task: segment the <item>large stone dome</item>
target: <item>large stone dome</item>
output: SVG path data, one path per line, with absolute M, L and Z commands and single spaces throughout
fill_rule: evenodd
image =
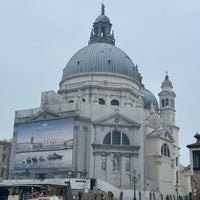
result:
M 62 81 L 63 81 L 73 76 L 76 76 L 81 74 L 98 73 L 106 73 L 106 74 L 110 73 L 118 75 L 124 75 L 133 79 L 134 79 L 139 82 L 141 78 L 137 68 L 132 61 L 125 52 L 118 48 L 113 45 L 106 43 L 93 43 L 79 50 L 69 61 L 65 67 L 63 71 Z
M 73 77 L 82 75 L 99 74 L 110 74 L 118 76 L 124 76 L 131 79 L 139 84 L 142 82 L 142 77 L 138 71 L 138 67 L 132 61 L 127 54 L 120 49 L 115 46 L 114 32 L 111 30 L 112 26 L 109 19 L 105 14 L 105 8 L 102 3 L 101 13 L 102 14 L 98 16 L 93 24 L 93 27 L 91 32 L 89 41 L 87 46 L 81 49 L 76 53 L 72 57 L 64 68 L 61 83 L 66 80 Z

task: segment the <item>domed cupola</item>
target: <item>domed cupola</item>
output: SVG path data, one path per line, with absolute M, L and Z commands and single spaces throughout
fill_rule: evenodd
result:
M 109 18 L 105 15 L 105 8 L 104 4 L 102 4 L 101 11 L 101 15 L 98 16 L 95 21 L 95 25 L 96 24 L 100 22 L 104 22 L 107 23 L 111 25 L 110 22 Z
M 112 23 L 111 25 L 109 18 L 105 15 L 105 8 L 104 4 L 102 4 L 101 11 L 101 15 L 98 16 L 95 21 L 93 25 L 93 28 L 91 32 L 90 37 L 89 44 L 95 43 L 98 42 L 102 42 L 112 44 L 114 45 L 115 43 L 114 34 L 113 30 L 111 34 Z
M 154 106 L 155 110 L 158 110 L 158 102 L 156 98 L 152 93 L 153 92 L 151 92 L 147 89 L 146 88 L 142 88 L 141 91 L 143 92 L 144 96 L 143 95 L 144 108 L 147 109 L 151 109 L 152 106 Z
M 115 46 L 115 42 L 114 35 L 113 31 L 111 31 L 112 25 L 109 19 L 105 14 L 105 7 L 102 3 L 101 10 L 101 14 L 98 16 L 93 24 L 93 27 L 91 32 L 89 41 L 87 46 L 82 48 L 78 52 L 74 54 L 65 67 L 63 71 L 62 81 L 61 79 L 60 85 L 67 80 L 75 77 L 82 76 L 88 76 L 96 74 L 96 75 L 115 76 L 121 77 L 127 79 L 129 79 L 134 82 L 140 87 L 142 87 L 142 77 L 138 70 L 138 66 L 134 64 L 129 56 L 123 51 Z
M 168 73 L 166 73 L 165 79 L 162 83 L 161 88 L 168 87 L 173 88 L 172 83 L 169 79 Z

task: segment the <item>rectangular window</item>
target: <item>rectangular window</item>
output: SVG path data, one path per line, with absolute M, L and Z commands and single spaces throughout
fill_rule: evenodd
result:
M 178 185 L 179 181 L 179 178 L 178 169 L 176 172 L 176 182 Z
M 193 151 L 193 169 L 200 169 L 200 150 L 196 151 Z
M 46 179 L 47 175 L 46 173 L 36 173 L 35 175 L 35 179 L 44 180 Z
M 178 166 L 179 162 L 178 161 L 178 157 L 176 157 L 176 166 Z
M 4 153 L 6 150 L 6 146 L 4 144 L 3 149 Z
M 1 177 L 4 178 L 5 178 L 6 174 L 6 170 L 5 169 L 1 169 Z
M 6 159 L 6 155 L 2 155 L 2 162 L 5 163 Z

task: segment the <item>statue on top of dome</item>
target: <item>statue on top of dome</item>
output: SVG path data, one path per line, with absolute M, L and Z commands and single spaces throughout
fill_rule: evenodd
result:
M 102 4 L 101 9 L 101 15 L 105 15 L 105 6 L 102 2 L 101 6 Z

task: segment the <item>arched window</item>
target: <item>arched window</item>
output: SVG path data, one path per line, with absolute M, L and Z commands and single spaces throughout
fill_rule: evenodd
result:
M 128 137 L 123 133 L 119 131 L 114 131 L 110 132 L 104 137 L 103 144 L 118 145 L 130 145 L 130 143 Z
M 170 157 L 170 153 L 169 148 L 167 144 L 163 144 L 161 148 L 161 154 L 164 156 Z
M 163 107 L 165 106 L 165 102 L 163 98 L 161 101 L 162 108 Z
M 130 145 L 130 143 L 128 138 L 123 132 L 122 134 L 122 145 Z
M 111 144 L 111 133 L 112 132 L 108 133 L 105 137 L 103 141 L 103 144 Z
M 155 193 L 153 191 L 153 200 L 156 200 Z
M 114 98 L 111 102 L 111 105 L 118 106 L 119 106 L 119 101 L 115 99 Z
M 152 193 L 150 191 L 150 200 L 152 200 Z
M 170 106 L 174 108 L 174 100 L 172 98 L 170 101 Z
M 178 185 L 179 181 L 179 173 L 177 169 L 176 174 L 176 182 Z
M 103 98 L 99 98 L 98 100 L 100 105 L 105 105 L 105 100 Z
M 165 100 L 165 106 L 168 106 L 169 104 L 169 99 L 167 97 Z
M 68 103 L 73 103 L 74 101 L 73 100 L 69 100 Z

